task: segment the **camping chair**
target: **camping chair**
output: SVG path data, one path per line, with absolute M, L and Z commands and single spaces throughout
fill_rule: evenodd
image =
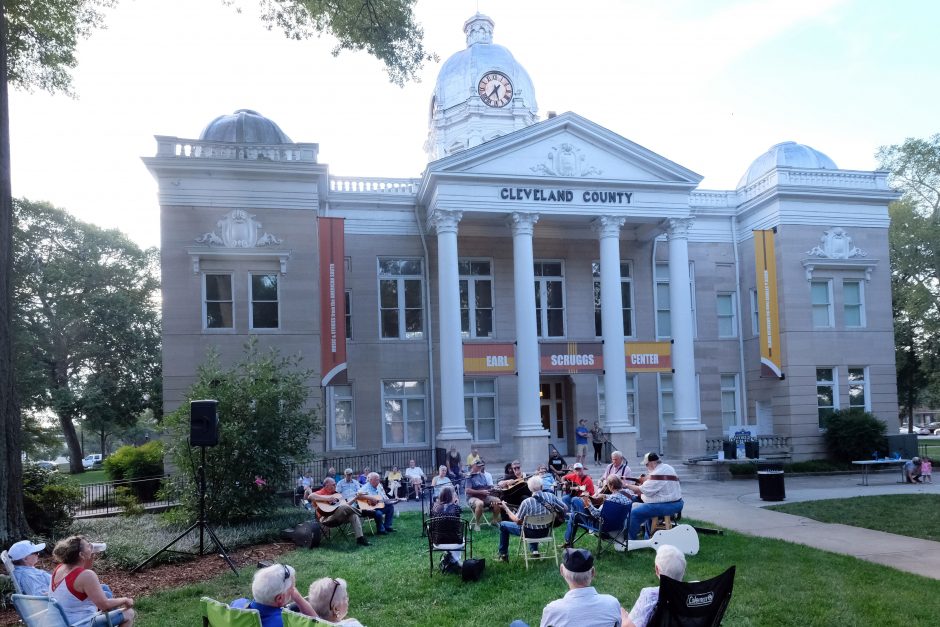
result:
M 15 566 L 7 551 L 3 550 L 0 554 L 0 557 L 8 575 L 12 582 L 12 585 L 16 594 L 23 594 L 23 591 L 14 575 Z
M 558 566 L 558 551 L 553 526 L 555 514 L 550 511 L 543 514 L 525 516 L 520 525 L 520 552 L 524 557 L 526 569 L 530 560 L 549 559 L 554 559 Z M 528 549 L 529 543 L 536 543 L 541 556 L 536 557 L 531 555 Z M 541 554 L 541 544 L 551 544 L 551 554 Z
M 626 530 L 629 526 L 629 521 L 631 506 L 626 504 L 611 501 L 605 502 L 601 510 L 600 520 L 586 515 L 579 516 L 577 524 L 582 530 L 580 535 L 575 534 L 575 538 L 571 544 L 575 544 L 577 540 L 588 534 L 596 536 L 598 540 L 596 553 L 599 557 L 607 544 L 614 544 L 626 551 L 627 546 Z
M 733 565 L 723 573 L 709 580 L 698 582 L 682 582 L 674 580 L 664 575 L 660 577 L 660 588 L 658 604 L 648 624 L 651 627 L 718 627 L 732 596 L 735 569 Z
M 428 546 L 430 570 L 430 576 L 434 571 L 434 552 L 462 551 L 464 560 L 466 560 L 468 556 L 472 558 L 472 533 L 470 529 L 469 522 L 457 516 L 436 516 L 428 518 L 426 525 L 426 533 L 428 540 Z
M 260 613 L 255 609 L 237 609 L 208 597 L 202 597 L 200 601 L 202 612 L 203 627 L 262 627 Z
M 75 627 L 86 625 L 100 614 L 104 616 L 107 624 L 111 625 L 110 618 L 107 612 L 100 612 L 85 620 L 73 624 L 69 623 L 64 610 L 58 602 L 51 597 L 13 594 L 12 599 L 14 606 L 27 627 Z M 260 617 L 258 625 L 260 626 Z
M 291 610 L 283 609 L 282 616 L 283 627 L 311 627 L 315 625 L 341 625 L 341 623 L 335 623 L 327 621 L 322 618 L 315 618 Z

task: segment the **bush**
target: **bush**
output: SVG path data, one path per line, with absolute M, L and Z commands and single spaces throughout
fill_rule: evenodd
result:
M 71 524 L 73 516 L 83 501 L 83 490 L 65 475 L 44 470 L 40 467 L 32 464 L 24 464 L 23 471 L 24 511 L 27 522 L 33 531 L 44 536 L 54 536 L 63 531 Z
M 139 500 L 132 490 L 127 486 L 120 486 L 115 489 L 116 496 L 115 501 L 117 506 L 122 508 L 121 515 L 125 517 L 134 517 L 142 515 L 145 511 Z
M 887 450 L 886 427 L 884 423 L 872 414 L 858 409 L 851 409 L 845 411 L 837 410 L 827 419 L 826 427 L 825 440 L 830 456 L 836 460 L 846 462 L 857 460 L 871 459 L 874 453 L 884 454 Z
M 162 477 L 164 470 L 164 444 L 159 441 L 152 441 L 141 446 L 123 446 L 105 460 L 103 465 L 105 471 L 109 478 L 116 481 L 123 480 L 134 481 L 128 486 L 139 501 L 152 501 L 160 487 L 160 478 L 152 481 L 138 481 L 143 478 Z

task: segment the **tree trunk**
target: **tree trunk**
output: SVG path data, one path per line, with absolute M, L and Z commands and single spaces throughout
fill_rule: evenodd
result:
M 59 420 L 69 453 L 69 465 L 71 474 L 77 474 L 83 472 L 84 468 L 82 464 L 82 448 L 71 416 L 65 412 L 58 412 Z
M 102 456 L 102 462 L 107 455 L 106 449 L 106 445 L 108 434 L 104 429 L 99 432 L 100 442 L 100 452 Z
M 20 415 L 15 394 L 12 349 L 12 203 L 9 131 L 9 109 L 7 71 L 7 32 L 4 0 L 0 0 L 0 428 L 2 432 L 0 439 L 0 470 L 3 474 L 3 479 L 0 483 L 0 506 L 4 511 L 0 519 L 0 545 L 5 547 L 27 536 L 29 531 L 23 508 L 22 475 L 22 435 Z

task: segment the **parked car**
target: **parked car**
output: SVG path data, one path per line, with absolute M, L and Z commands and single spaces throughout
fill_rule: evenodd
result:
M 99 468 L 102 463 L 102 454 L 89 454 L 82 460 L 82 464 L 85 469 L 90 469 Z
M 40 460 L 40 461 L 31 462 L 35 465 L 39 467 L 50 472 L 58 472 L 58 465 L 51 461 Z
M 912 433 L 919 435 L 931 435 L 933 432 L 927 428 L 922 426 L 918 426 L 914 425 Z M 901 426 L 899 432 L 901 434 L 909 434 L 908 426 Z
M 935 421 L 926 424 L 925 427 L 935 435 L 940 435 L 939 430 L 940 432 L 940 421 Z

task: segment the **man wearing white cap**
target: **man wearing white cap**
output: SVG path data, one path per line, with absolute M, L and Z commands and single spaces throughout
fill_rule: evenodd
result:
M 23 540 L 11 545 L 8 554 L 14 565 L 14 576 L 24 594 L 30 595 L 43 596 L 49 595 L 52 578 L 50 574 L 35 567 L 38 560 L 38 553 L 45 549 L 45 543 L 34 544 L 27 540 Z

